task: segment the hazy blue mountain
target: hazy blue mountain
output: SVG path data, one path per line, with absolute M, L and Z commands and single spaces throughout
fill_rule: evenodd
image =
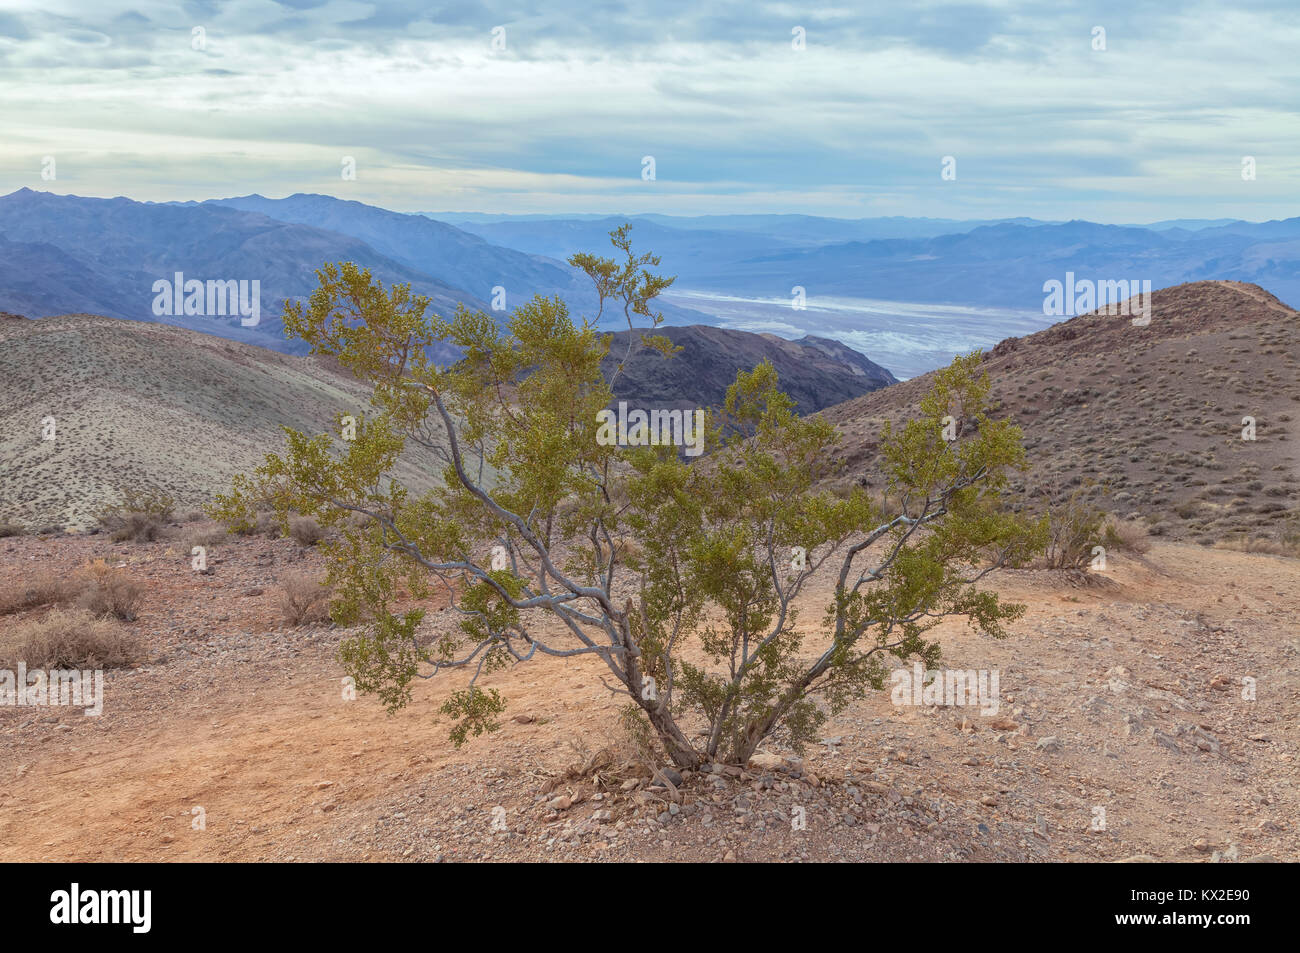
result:
M 648 217 L 609 216 L 605 218 L 515 221 L 488 223 L 464 223 L 460 227 L 490 241 L 534 254 L 563 258 L 580 251 L 612 252 L 608 233 L 626 222 L 630 222 L 634 250 L 652 252 L 661 258 L 660 272 L 677 276 L 677 284 L 683 286 L 717 273 L 720 268 L 732 262 L 804 247 L 804 243 L 792 242 L 783 236 L 757 233 L 683 229 L 666 226 Z
M 171 323 L 286 350 L 301 348 L 284 340 L 277 318 L 283 298 L 305 296 L 316 286 L 315 270 L 325 261 L 356 260 L 386 283 L 409 282 L 446 315 L 459 303 L 487 310 L 494 286 L 504 287 L 508 309 L 536 293 L 562 296 L 576 312 L 590 315 L 595 302 L 588 280 L 563 260 L 578 250 L 612 254 L 607 233 L 630 220 L 635 248 L 661 256 L 660 270 L 678 278 L 661 307 L 670 325 L 708 325 L 837 339 L 880 360 L 902 377 L 922 373 L 958 352 L 1037 329 L 1047 280 L 1150 280 L 1153 290 L 1208 278 L 1255 282 L 1286 302 L 1300 301 L 1300 218 L 1263 222 L 1179 219 L 1138 227 L 1016 219 L 987 224 L 943 219 L 838 219 L 804 215 L 616 216 L 496 216 L 455 212 L 459 225 L 319 195 L 271 199 L 256 195 L 204 202 L 160 204 L 61 196 L 24 189 L 0 199 L 0 310 L 40 317 L 82 311 Z M 243 329 L 237 317 L 153 316 L 153 282 L 177 272 L 199 279 L 258 279 L 261 283 L 262 325 Z M 617 311 L 601 322 L 611 332 L 626 326 Z M 801 287 L 807 307 L 791 306 Z
M 468 291 L 467 303 L 492 300 L 497 286 L 505 290 L 504 306 L 507 312 L 538 294 L 561 297 L 574 313 L 594 315 L 598 301 L 592 282 L 584 273 L 568 265 L 565 259 L 578 250 L 614 255 L 607 233 L 620 222 L 583 233 L 583 241 L 549 247 L 545 254 L 534 253 L 528 244 L 515 245 L 491 235 L 481 236 L 466 228 L 459 228 L 417 213 L 402 213 L 324 195 L 299 193 L 284 199 L 271 199 L 258 195 L 216 200 L 208 204 L 260 213 L 283 222 L 312 225 L 361 240 L 381 254 L 438 281 Z M 693 323 L 708 319 L 707 315 L 664 302 L 660 308 L 670 323 Z M 612 316 L 601 324 L 616 329 Z
M 721 264 L 714 274 L 694 276 L 693 286 L 704 291 L 788 297 L 793 286 L 805 287 L 807 294 L 1029 309 L 1042 306 L 1044 281 L 1064 279 L 1067 270 L 1089 280 L 1150 279 L 1153 289 L 1204 279 L 1230 279 L 1258 283 L 1285 301 L 1300 300 L 1300 218 L 1280 222 L 1224 226 L 1179 234 L 1142 228 L 1102 225 L 1082 221 L 1028 227 L 1010 224 L 981 227 L 966 233 L 923 239 L 843 243 L 775 253 Z
M 422 214 L 484 236 L 510 235 L 522 243 L 511 247 L 546 247 L 547 234 L 564 235 L 566 223 L 617 222 L 651 223 L 681 232 L 706 232 L 722 235 L 741 233 L 761 234 L 766 241 L 775 244 L 801 246 L 890 238 L 917 238 L 964 232 L 986 225 L 1009 223 L 1029 226 L 1048 223 L 1029 218 L 982 220 L 960 220 L 899 216 L 853 219 L 795 214 L 755 214 L 680 216 L 653 213 L 634 215 L 499 215 L 480 213 L 428 212 Z M 515 229 L 497 228 L 506 225 L 523 226 Z
M 572 304 L 579 299 L 585 305 L 593 293 L 589 279 L 563 262 L 492 243 L 466 231 L 418 214 L 406 214 L 323 195 L 299 193 L 280 200 L 254 195 L 217 200 L 205 204 L 256 212 L 280 221 L 314 226 L 359 239 L 381 254 L 429 276 L 469 292 L 478 300 L 490 302 L 496 285 L 505 288 L 508 309 L 538 293 L 550 296 L 559 294 Z
M 1238 224 L 1249 224 L 1241 220 L 1225 218 L 1217 219 L 1180 219 L 1166 220 L 1145 224 L 1133 224 L 1129 227 L 1139 227 L 1159 231 L 1174 229 L 1180 229 L 1190 231 L 1196 231 L 1207 228 Z
M 0 308 L 34 317 L 80 312 L 175 324 L 283 350 L 301 350 L 301 346 L 285 341 L 278 316 L 284 299 L 307 296 L 317 284 L 315 272 L 324 262 L 351 260 L 367 266 L 383 282 L 409 281 L 417 291 L 430 295 L 435 309 L 448 314 L 460 300 L 481 308 L 488 306 L 479 298 L 383 255 L 355 237 L 305 225 L 287 223 L 258 213 L 215 205 L 139 203 L 125 198 L 97 199 L 21 190 L 0 198 L 0 232 L 6 254 L 0 269 Z M 155 316 L 153 282 L 172 279 L 179 270 L 187 279 L 260 281 L 261 323 L 255 328 L 242 328 L 239 316 Z

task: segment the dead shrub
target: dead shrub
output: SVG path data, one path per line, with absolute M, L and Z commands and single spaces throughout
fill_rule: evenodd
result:
M 125 621 L 134 621 L 144 600 L 145 587 L 120 570 L 109 566 L 102 559 L 91 563 L 83 577 L 83 586 L 76 599 L 76 606 L 99 617 L 111 617 Z
M 282 585 L 281 606 L 286 622 L 294 626 L 319 623 L 329 621 L 329 602 L 331 590 L 320 578 L 307 573 L 290 573 L 283 576 Z
M 27 535 L 27 529 L 20 524 L 7 522 L 0 522 L 0 538 L 9 538 Z
M 275 514 L 269 511 L 258 511 L 254 516 L 252 521 L 244 524 L 236 525 L 233 530 L 240 536 L 262 535 L 273 539 L 282 536 L 280 524 Z
M 79 581 L 60 576 L 14 585 L 0 592 L 0 616 L 12 614 L 34 608 L 51 605 L 61 605 L 70 602 L 80 591 Z
M 27 620 L 0 635 L 0 667 L 15 670 L 19 662 L 24 662 L 28 668 L 111 668 L 131 665 L 143 657 L 143 648 L 137 637 L 113 620 L 96 616 L 85 610 L 56 608 L 40 619 Z
M 290 535 L 301 545 L 308 547 L 312 546 L 324 539 L 327 532 L 313 518 L 305 516 L 295 516 L 290 518 L 289 525 Z
M 1104 545 L 1111 550 L 1143 554 L 1149 551 L 1151 543 L 1146 527 L 1138 520 L 1109 517 L 1103 528 Z
M 218 526 L 210 529 L 200 530 L 193 533 L 186 541 L 185 548 L 187 552 L 192 551 L 193 547 L 200 546 L 206 548 L 219 545 L 228 542 L 229 533 L 222 527 Z
M 1106 544 L 1104 525 L 1108 515 L 1097 506 L 1085 501 L 1082 489 L 1075 491 L 1062 502 L 1048 505 L 1047 509 L 1049 529 L 1047 547 L 1035 565 L 1039 568 L 1054 570 L 1086 568 L 1092 558 L 1092 551 L 1095 546 Z
M 123 503 L 106 508 L 97 518 L 101 527 L 110 534 L 114 541 L 128 541 L 145 542 L 157 539 L 166 524 L 172 520 L 175 500 L 163 491 L 150 488 L 128 489 L 122 490 Z

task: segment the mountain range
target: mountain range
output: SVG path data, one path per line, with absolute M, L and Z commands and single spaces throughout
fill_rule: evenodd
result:
M 905 379 L 944 364 L 953 355 L 1046 327 L 1059 315 L 1044 315 L 1046 281 L 1149 281 L 1153 290 L 1210 278 L 1256 283 L 1283 301 L 1300 301 L 1300 217 L 1259 223 L 1230 220 L 1171 220 L 1142 226 L 1012 219 L 971 221 L 901 218 L 840 219 L 802 215 L 495 216 L 476 214 L 401 213 L 324 195 L 298 194 L 277 200 L 255 195 L 205 201 L 158 204 L 20 190 L 0 199 L 0 309 L 37 317 L 69 313 L 92 313 L 172 324 L 293 353 L 303 346 L 284 338 L 278 317 L 283 299 L 302 299 L 316 287 L 316 271 L 325 261 L 356 261 L 385 283 L 408 282 L 445 315 L 461 305 L 502 314 L 535 294 L 562 296 L 577 314 L 593 314 L 596 300 L 588 279 L 565 262 L 577 250 L 611 255 L 608 232 L 631 220 L 634 248 L 660 256 L 659 272 L 677 277 L 660 304 L 668 325 L 706 325 L 840 341 Z M 260 281 L 261 322 L 246 328 L 238 317 L 153 313 L 154 283 L 180 272 L 187 279 Z M 606 330 L 619 331 L 619 316 L 610 318 Z

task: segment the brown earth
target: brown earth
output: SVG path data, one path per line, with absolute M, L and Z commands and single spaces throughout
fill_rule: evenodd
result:
M 1248 537 L 1277 538 L 1289 523 L 1300 526 L 1300 314 L 1254 284 L 1207 280 L 1153 292 L 1151 324 L 1135 328 L 1129 316 L 1093 313 L 1069 319 L 1032 335 L 1004 340 L 983 356 L 998 416 L 1011 416 L 1023 430 L 1032 470 L 1014 489 L 1046 490 L 1057 499 L 1079 487 L 1104 509 L 1124 517 L 1143 517 L 1152 533 L 1209 544 Z M 839 454 L 844 480 L 875 479 L 881 424 L 912 417 L 933 376 L 929 373 L 822 411 L 845 435 Z M 1255 440 L 1242 439 L 1244 417 L 1255 420 Z
M 333 428 L 336 415 L 365 413 L 370 392 L 346 372 L 317 358 L 291 356 L 175 327 L 89 315 L 0 323 L 0 520 L 35 528 L 89 527 L 106 505 L 120 503 L 122 488 L 152 486 L 170 493 L 182 507 L 198 507 L 229 486 L 231 476 L 260 464 L 267 452 L 284 448 L 284 426 L 314 434 Z M 429 486 L 427 472 L 439 472 L 412 456 L 399 465 L 399 475 L 412 486 Z M 43 439 L 45 419 L 54 418 L 53 439 Z
M 192 572 L 183 534 L 148 544 L 113 543 L 100 536 L 0 540 L 0 587 L 74 569 L 99 556 L 148 585 L 148 601 L 132 629 L 146 642 L 148 659 L 140 668 L 107 672 L 105 712 L 97 719 L 66 708 L 0 708 L 0 860 L 896 860 L 1114 861 L 1142 855 L 1162 860 L 1300 859 L 1300 729 L 1293 718 L 1300 698 L 1300 560 L 1161 542 L 1144 557 L 1114 557 L 1099 578 L 1016 571 L 996 578 L 999 591 L 1030 606 L 1005 641 L 993 641 L 952 623 L 942 636 L 947 666 L 1000 671 L 1001 708 L 995 717 L 969 707 L 896 707 L 887 692 L 868 696 L 834 719 L 802 760 L 771 750 L 739 778 L 722 773 L 686 777 L 676 806 L 668 790 L 613 766 L 593 779 L 563 779 L 582 754 L 623 743 L 615 722 L 620 702 L 601 685 L 599 664 L 589 659 L 534 661 L 485 678 L 511 702 L 501 730 L 453 748 L 438 704 L 461 682 L 455 674 L 419 684 L 410 707 L 390 717 L 372 696 L 345 701 L 335 649 L 344 632 L 328 626 L 294 629 L 281 622 L 277 591 L 286 573 L 321 566 L 318 554 L 287 539 L 237 538 L 211 548 L 212 574 Z M 1256 700 L 1242 699 L 1241 678 L 1258 679 Z M 811 610 L 827 598 L 827 580 L 807 598 Z M 0 618 L 0 629 L 20 623 L 22 615 Z M 801 807 L 807 828 L 791 828 Z

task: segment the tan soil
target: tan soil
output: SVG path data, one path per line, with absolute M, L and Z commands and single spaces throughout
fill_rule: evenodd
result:
M 657 819 L 669 806 L 666 792 L 572 781 L 549 793 L 544 784 L 576 758 L 566 743 L 580 737 L 591 748 L 620 740 L 613 723 L 621 703 L 601 686 L 599 662 L 543 659 L 485 678 L 511 701 L 501 730 L 454 749 L 437 707 L 458 678 L 420 683 L 411 706 L 391 717 L 372 696 L 345 702 L 334 652 L 343 632 L 325 627 L 290 629 L 278 619 L 277 578 L 320 561 L 290 540 L 240 539 L 216 548 L 213 575 L 193 574 L 180 541 L 125 545 L 84 536 L 0 540 L 0 587 L 107 557 L 150 585 L 149 601 L 133 628 L 148 642 L 149 660 L 141 669 L 107 672 L 105 714 L 94 719 L 64 708 L 0 708 L 0 860 L 755 860 L 1117 860 L 1143 854 L 1163 860 L 1300 858 L 1296 717 L 1300 691 L 1300 561 L 1161 542 L 1144 558 L 1114 558 L 1102 584 L 1041 573 L 1008 573 L 995 584 L 1007 596 L 1029 603 L 1029 615 L 1000 643 L 951 624 L 942 639 L 948 666 L 1001 671 L 1002 716 L 1019 727 L 999 730 L 972 708 L 895 708 L 887 692 L 865 698 L 833 720 L 796 770 L 754 770 L 739 778 L 699 774 L 686 780 L 681 815 Z M 1258 678 L 1257 701 L 1240 698 L 1240 677 Z M 545 801 L 567 793 L 577 803 L 554 811 Z M 1106 830 L 1090 830 L 1098 806 L 1106 809 Z M 791 829 L 796 806 L 806 811 L 807 829 Z M 206 830 L 191 829 L 195 806 L 205 811 Z M 825 600 L 825 582 L 808 609 Z

